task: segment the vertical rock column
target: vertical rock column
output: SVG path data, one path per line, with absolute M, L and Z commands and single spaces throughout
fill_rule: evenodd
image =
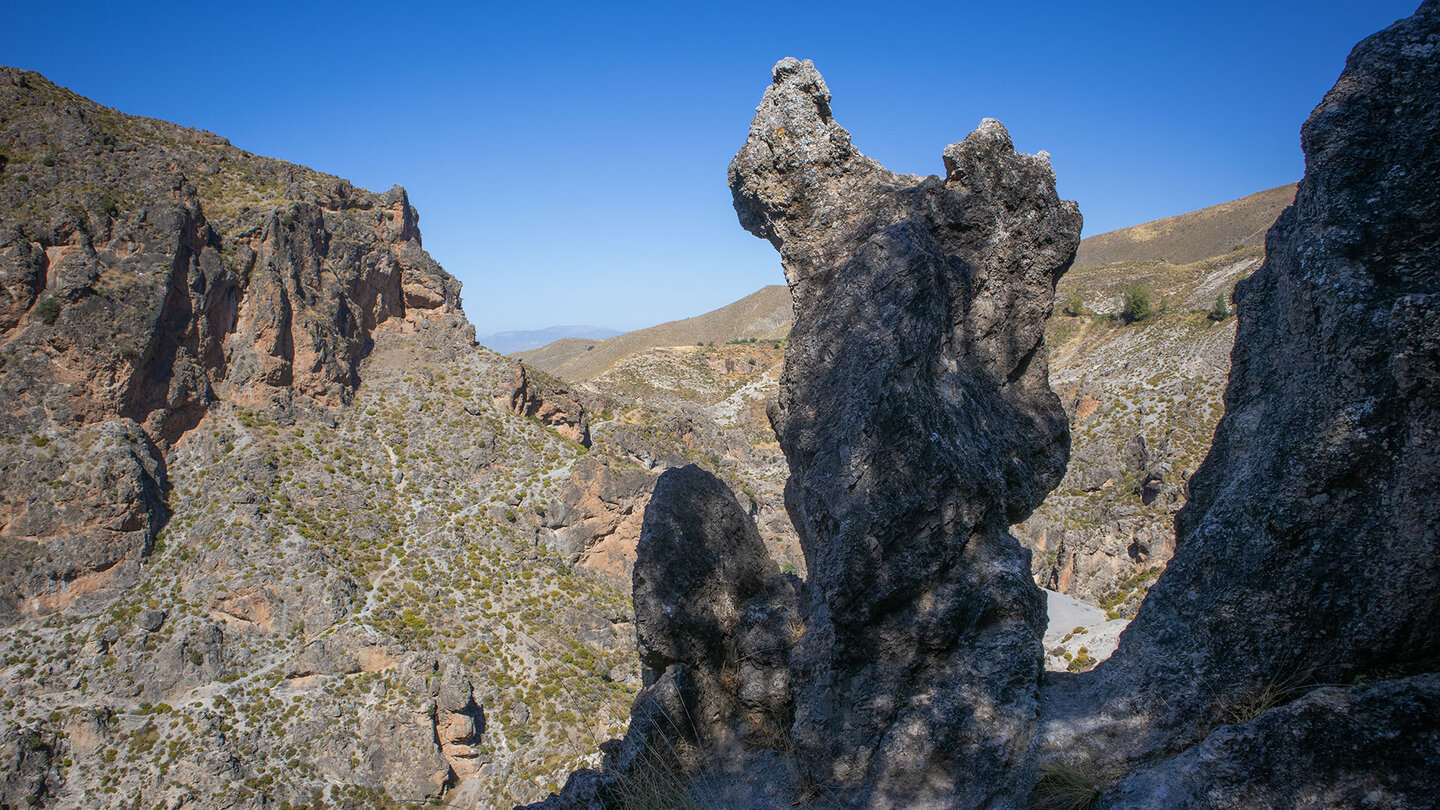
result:
M 777 64 L 744 146 L 730 165 L 730 182 L 741 224 L 779 249 L 796 310 L 779 399 L 771 417 L 792 470 L 785 496 L 808 562 L 808 626 L 792 658 L 795 695 L 794 745 L 806 777 L 821 794 L 858 806 L 977 807 L 1014 797 L 1014 771 L 1033 737 L 1045 618 L 1044 598 L 1029 576 L 1029 556 L 1007 529 L 1027 516 L 1062 477 L 1070 446 L 1061 401 L 1049 390 L 1043 330 L 1057 280 L 1073 260 L 1082 220 L 1074 203 L 1059 201 L 1047 157 L 1017 154 L 1004 127 L 989 118 L 970 137 L 943 150 L 945 178 L 895 174 L 859 152 L 831 115 L 829 90 L 811 62 L 786 59 Z
M 1440 314 L 1440 1 L 1426 0 L 1415 14 L 1356 45 L 1339 79 L 1300 131 L 1307 167 L 1295 200 L 1267 234 L 1265 264 L 1235 290 L 1239 320 L 1225 407 L 1210 453 L 1190 482 L 1190 499 L 1176 519 L 1176 554 L 1108 662 L 1083 678 L 1059 679 L 1047 691 L 1046 736 L 1053 755 L 1125 762 L 1125 772 L 1209 738 L 1273 732 L 1273 752 L 1304 738 L 1309 762 L 1288 759 L 1283 773 L 1264 775 L 1240 757 L 1243 747 L 1212 744 L 1178 762 L 1176 773 L 1192 773 L 1196 758 L 1244 764 L 1194 781 L 1184 802 L 1172 791 L 1167 806 L 1215 806 L 1205 790 L 1225 795 L 1230 807 L 1273 806 L 1271 796 L 1326 795 L 1316 806 L 1418 806 L 1417 799 L 1372 792 L 1383 782 L 1433 802 L 1434 748 L 1430 749 L 1423 788 L 1403 773 L 1416 761 L 1396 754 L 1397 733 L 1389 720 L 1353 722 L 1357 706 L 1438 733 L 1434 672 L 1440 672 Z M 1331 693 L 1319 687 L 1391 682 L 1408 675 L 1410 687 Z M 1305 721 L 1306 712 L 1329 711 L 1332 724 Z

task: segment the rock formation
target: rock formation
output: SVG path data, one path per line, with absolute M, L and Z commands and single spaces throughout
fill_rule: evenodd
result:
M 555 379 L 528 369 L 519 360 L 512 367 L 512 389 L 508 394 L 502 393 L 497 396 L 495 404 L 521 416 L 534 418 L 572 440 L 588 448 L 591 444 L 588 416 L 583 405 L 564 384 Z
M 794 743 L 809 781 L 843 792 L 858 806 L 985 806 L 1012 793 L 1011 767 L 1024 756 L 1033 725 L 1045 602 L 1029 575 L 1030 557 L 1007 531 L 1035 508 L 1063 474 L 1069 446 L 1065 415 L 1047 383 L 1043 330 L 1057 279 L 1069 265 L 1079 240 L 1079 210 L 1057 198 L 1047 157 L 1016 154 L 1004 127 L 992 120 L 944 151 L 945 178 L 895 175 L 858 152 L 830 114 L 828 89 L 811 64 L 790 59 L 780 62 L 729 176 L 741 223 L 779 248 L 797 315 L 773 421 L 792 470 L 785 496 L 808 562 L 808 627 L 795 652 L 796 692 Z
M 1055 679 L 1046 692 L 1047 755 L 1131 775 L 1113 794 L 1115 806 L 1270 806 L 1269 796 L 1303 797 L 1315 806 L 1419 806 L 1435 796 L 1434 743 L 1440 723 L 1434 673 L 1440 665 L 1440 500 L 1440 263 L 1440 203 L 1433 192 L 1440 180 L 1440 2 L 1427 0 L 1415 14 L 1357 45 L 1338 81 L 1301 130 L 1308 168 L 1295 200 L 1268 235 L 1266 263 L 1237 289 L 1239 322 L 1225 409 L 1210 454 L 1190 482 L 1190 500 L 1177 518 L 1177 554 L 1147 598 L 1112 659 L 1084 677 Z M 1309 765 L 1267 771 L 1263 762 L 1299 747 Z M 1196 769 L 1217 779 L 1210 787 L 1192 782 Z
M 843 806 L 977 807 L 1015 800 L 1025 787 L 1013 768 L 1026 757 L 1034 723 L 1044 627 L 1044 597 L 1030 578 L 1030 556 L 1006 530 L 1036 507 L 1064 472 L 1069 434 L 1059 399 L 1048 389 L 1043 331 L 1057 279 L 1073 258 L 1081 222 L 1074 204 L 1059 201 L 1047 159 L 1017 154 L 1003 126 L 988 119 L 970 138 L 944 149 L 945 179 L 896 175 L 859 153 L 830 115 L 828 91 L 812 64 L 788 58 L 780 62 L 729 176 L 741 223 L 779 247 L 795 302 L 796 319 L 772 421 L 791 468 L 785 498 L 810 572 L 799 606 L 805 629 L 795 648 L 773 641 L 789 670 L 747 690 L 768 718 L 795 717 L 787 730 L 773 724 L 743 756 L 729 741 L 743 717 L 723 670 L 745 633 L 731 628 L 766 610 L 788 615 L 779 595 L 757 601 L 764 567 L 741 563 L 764 550 L 756 538 L 744 545 L 754 549 L 720 565 L 655 550 L 676 545 L 723 549 L 756 532 L 726 492 L 695 498 L 658 490 L 647 511 L 635 576 L 637 624 L 649 684 L 636 703 L 629 736 L 601 775 L 575 778 L 558 806 L 619 806 L 617 794 L 647 757 L 672 748 L 700 752 L 677 765 L 693 791 L 721 804 L 768 806 L 820 797 Z M 652 572 L 658 562 L 686 572 L 698 566 L 713 585 L 687 596 L 698 576 Z M 677 717 L 697 718 L 680 743 L 656 730 Z M 679 577 L 668 597 L 652 593 L 657 577 Z M 747 693 L 744 667 L 732 679 Z
M 773 806 L 788 803 L 785 791 L 795 786 L 793 771 L 774 753 L 784 748 L 791 722 L 790 650 L 803 625 L 799 613 L 797 577 L 779 572 L 751 519 L 721 480 L 691 464 L 661 473 L 647 507 L 633 574 L 633 590 L 643 687 L 635 701 L 625 739 L 608 747 L 603 772 L 579 771 L 546 806 L 602 808 L 672 806 L 697 789 L 704 792 L 708 801 L 739 806 Z M 734 773 L 757 769 L 757 759 L 780 771 L 763 785 L 753 777 L 735 779 Z
M 13 163 L 40 155 L 22 176 L 14 165 L 0 188 L 0 209 L 9 212 L 0 233 L 0 387 L 11 405 L 4 415 L 0 491 L 29 494 L 0 503 L 0 555 L 6 559 L 0 589 L 0 620 L 54 609 L 86 595 L 132 584 L 165 518 L 165 450 L 196 423 L 221 396 L 244 406 L 281 409 L 346 402 L 359 381 L 355 372 L 377 326 L 434 317 L 458 309 L 459 285 L 421 249 L 416 214 L 401 187 L 377 195 L 290 164 L 255 159 L 214 135 L 115 114 L 21 70 L 0 69 L 0 107 L 7 111 L 3 147 Z M 159 136 L 173 140 L 169 149 L 140 148 Z M 77 452 L 87 460 L 78 467 L 64 462 Z M 55 488 L 31 488 L 34 481 L 54 481 Z
M 586 454 L 579 402 L 482 347 L 460 309 L 458 284 L 422 250 L 416 212 L 400 188 L 379 195 L 303 167 L 252 155 L 213 135 L 109 110 L 27 72 L 0 68 L 0 399 L 0 695 L 0 805 L 71 809 L 127 803 L 148 807 L 383 807 L 453 796 L 483 805 L 537 799 L 621 729 L 638 680 L 627 600 L 616 589 L 576 572 L 536 537 L 562 505 L 570 469 Z

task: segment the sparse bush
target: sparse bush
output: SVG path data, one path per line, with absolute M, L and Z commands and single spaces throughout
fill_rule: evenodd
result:
M 37 307 L 36 311 L 38 316 L 43 323 L 47 325 L 51 325 L 56 321 L 61 310 L 61 304 L 59 300 L 53 296 L 47 296 Z
M 1153 293 L 1147 285 L 1137 282 L 1126 288 L 1122 297 L 1121 317 L 1127 323 L 1133 323 L 1141 321 L 1153 316 L 1155 312 L 1152 305 Z
M 1209 319 L 1217 322 L 1225 320 L 1231 314 L 1225 299 L 1225 294 L 1222 292 L 1217 295 L 1216 301 L 1208 314 Z
M 1032 793 L 1032 806 L 1038 810 L 1088 810 L 1093 807 L 1106 788 L 1107 779 L 1094 769 L 1082 765 L 1069 763 L 1050 762 L 1041 764 L 1040 769 L 1042 774 Z
M 1071 316 L 1081 316 L 1084 312 L 1084 307 L 1083 300 L 1078 291 L 1072 290 L 1066 297 L 1063 306 L 1064 313 Z

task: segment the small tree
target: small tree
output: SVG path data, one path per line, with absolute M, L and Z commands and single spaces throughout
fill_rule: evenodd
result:
M 1152 304 L 1152 292 L 1146 285 L 1136 282 L 1127 287 L 1123 293 L 1121 315 L 1125 323 L 1132 323 L 1144 320 L 1155 314 Z
M 1063 305 L 1063 312 L 1068 315 L 1073 316 L 1078 316 L 1082 315 L 1084 311 L 1083 300 L 1078 291 L 1072 290 L 1067 296 Z
M 61 309 L 61 303 L 57 298 L 50 296 L 43 300 L 37 307 L 37 313 L 43 323 L 49 325 L 54 323 L 58 317 Z
M 1227 305 L 1224 292 L 1218 294 L 1215 304 L 1208 313 L 1209 319 L 1217 322 L 1222 321 L 1229 317 L 1231 313 Z

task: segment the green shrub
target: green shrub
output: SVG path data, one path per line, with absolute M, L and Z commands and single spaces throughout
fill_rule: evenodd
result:
M 1084 312 L 1083 300 L 1078 291 L 1072 290 L 1066 297 L 1063 306 L 1064 313 L 1071 316 L 1081 316 Z
M 1137 282 L 1127 287 L 1123 293 L 1121 315 L 1123 320 L 1127 323 L 1133 323 L 1141 321 L 1153 316 L 1155 312 L 1152 305 L 1153 294 L 1149 287 L 1141 283 Z
M 1209 319 L 1217 322 L 1225 320 L 1231 314 L 1225 299 L 1225 294 L 1222 292 L 1217 295 L 1216 301 L 1208 314 Z
M 53 296 L 49 296 L 37 306 L 37 314 L 43 323 L 49 325 L 54 323 L 57 319 L 61 309 L 61 304 L 59 300 Z

